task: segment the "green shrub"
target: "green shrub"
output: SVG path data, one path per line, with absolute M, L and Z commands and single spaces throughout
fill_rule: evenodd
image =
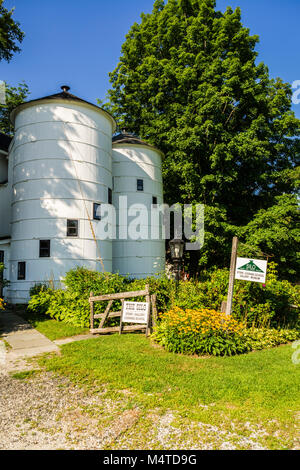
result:
M 240 321 L 246 322 L 247 326 L 262 327 L 299 327 L 299 308 L 292 308 L 291 305 L 300 305 L 300 286 L 295 286 L 287 281 L 279 281 L 277 277 L 276 266 L 272 261 L 268 266 L 268 274 L 266 284 L 255 283 L 236 280 L 235 284 L 232 311 L 233 317 Z M 211 308 L 216 310 L 220 310 L 222 301 L 226 301 L 228 285 L 229 271 L 225 269 L 215 271 L 206 277 L 202 282 L 193 280 L 185 282 L 180 282 L 175 304 L 179 307 L 184 309 L 189 308 L 193 309 L 198 308 Z
M 170 352 L 185 354 L 195 354 L 200 355 L 207 354 L 217 356 L 229 356 L 248 352 L 254 350 L 269 348 L 297 340 L 300 336 L 300 330 L 254 328 L 246 329 L 244 324 L 236 320 L 231 316 L 208 309 L 190 310 L 191 309 L 183 310 L 177 307 L 175 307 L 161 315 L 161 319 L 152 335 L 152 339 Z
M 47 314 L 48 310 L 50 306 L 51 302 L 55 296 L 56 292 L 52 289 L 48 288 L 41 288 L 37 287 L 36 289 L 34 288 L 31 289 L 31 297 L 28 306 L 28 310 L 36 315 L 42 315 Z
M 252 350 L 257 350 L 264 349 L 277 346 L 291 342 L 295 341 L 300 338 L 300 330 L 282 329 L 252 328 L 251 328 L 246 330 L 244 336 L 250 345 Z
M 226 316 L 225 314 L 208 309 L 192 310 L 191 309 L 183 310 L 177 307 L 175 307 L 161 315 L 161 320 L 158 324 L 152 336 L 153 340 L 171 352 L 191 355 L 194 354 L 200 355 L 229 356 L 247 352 L 251 349 L 248 341 L 245 340 L 244 333 L 244 325 L 236 320 L 231 316 Z
M 157 293 L 157 307 L 159 312 L 167 312 L 173 305 L 185 310 L 207 308 L 219 311 L 222 301 L 226 300 L 228 284 L 228 270 L 222 269 L 206 275 L 202 282 L 194 280 L 180 282 L 175 296 L 175 282 L 162 275 L 160 278 L 151 277 L 144 279 L 132 279 L 128 277 L 109 273 L 104 274 L 88 270 L 82 266 L 67 272 L 64 282 L 66 290 L 54 290 L 43 284 L 35 286 L 30 290 L 31 298 L 28 308 L 32 311 L 39 311 L 52 317 L 72 324 L 76 326 L 89 327 L 89 304 L 88 299 L 91 291 L 96 295 L 101 295 L 109 293 L 143 290 L 148 283 L 150 287 L 150 293 Z M 287 281 L 281 281 L 277 279 L 276 267 L 274 263 L 269 263 L 267 281 L 265 286 L 261 284 L 242 281 L 236 281 L 235 286 L 233 304 L 233 317 L 237 320 L 245 323 L 250 327 L 265 327 L 278 328 L 282 327 L 299 328 L 299 309 L 290 308 L 290 304 L 300 305 L 300 286 L 294 286 Z M 95 302 L 95 313 L 105 312 L 106 302 Z M 121 301 L 114 301 L 111 311 L 119 311 L 121 307 Z M 118 324 L 118 320 L 109 320 L 111 325 Z
M 104 274 L 89 270 L 83 267 L 79 267 L 67 272 L 64 282 L 66 290 L 54 290 L 49 288 L 45 285 L 36 285 L 31 290 L 31 298 L 28 305 L 29 312 L 39 313 L 44 313 L 57 320 L 66 322 L 78 327 L 88 327 L 90 323 L 90 307 L 88 299 L 91 291 L 95 296 L 107 294 L 140 290 L 144 290 L 147 283 L 150 285 L 150 294 L 157 293 L 157 303 L 158 309 L 165 310 L 170 307 L 172 293 L 175 289 L 175 283 L 166 277 L 157 278 L 151 277 L 146 279 L 134 280 L 127 277 L 109 273 Z M 107 302 L 95 302 L 94 307 L 95 314 L 103 313 L 107 305 Z M 121 311 L 121 300 L 115 300 L 112 305 L 111 311 Z M 119 324 L 119 319 L 109 319 L 108 324 L 112 326 Z M 144 297 L 133 300 L 145 300 Z M 95 320 L 96 327 L 100 320 Z

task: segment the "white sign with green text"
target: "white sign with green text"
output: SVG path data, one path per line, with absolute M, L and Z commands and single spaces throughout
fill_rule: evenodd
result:
M 236 264 L 236 268 L 235 279 L 253 282 L 266 283 L 267 264 L 267 260 L 260 260 L 248 258 L 241 258 L 237 257 Z

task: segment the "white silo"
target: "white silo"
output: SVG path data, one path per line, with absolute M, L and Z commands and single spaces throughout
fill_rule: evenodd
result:
M 160 151 L 131 134 L 122 133 L 113 138 L 113 200 L 117 214 L 116 239 L 113 243 L 113 272 L 138 278 L 142 278 L 152 275 L 159 275 L 165 271 L 165 242 L 162 236 L 161 225 L 162 219 L 156 206 L 163 204 L 162 161 L 162 155 Z M 136 233 L 134 240 L 131 235 L 136 231 L 129 230 L 132 222 L 135 229 L 134 220 L 137 216 L 141 223 L 137 231 L 140 232 L 140 236 Z
M 109 191 L 112 187 L 112 158 L 111 141 L 115 126 L 113 118 L 104 110 L 69 93 L 69 87 L 64 86 L 61 93 L 24 103 L 15 109 L 12 114 L 15 130 L 14 142 L 10 156 L 13 166 L 11 246 L 10 301 L 14 303 L 27 302 L 30 287 L 36 283 L 51 279 L 56 282 L 60 281 L 67 271 L 79 265 L 102 271 L 101 257 L 106 271 L 112 270 L 112 240 L 94 240 L 92 226 L 97 233 L 98 214 L 102 204 L 108 202 Z

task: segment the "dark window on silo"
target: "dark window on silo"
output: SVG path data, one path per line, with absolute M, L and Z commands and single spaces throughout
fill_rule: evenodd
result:
M 50 257 L 50 240 L 40 240 L 39 245 L 39 257 Z
M 93 203 L 93 219 L 96 220 L 101 220 L 101 204 L 97 203 Z
M 78 235 L 78 220 L 69 220 L 71 219 L 67 220 L 67 236 L 70 237 L 77 237 Z
M 144 189 L 144 181 L 141 179 L 137 179 L 137 191 L 143 191 Z
M 108 188 L 108 204 L 112 204 L 112 189 L 110 188 Z
M 4 251 L 2 250 L 0 250 L 0 263 L 4 263 Z
M 153 207 L 155 207 L 156 209 L 157 205 L 157 198 L 158 197 L 154 196 L 152 198 L 152 203 Z
M 18 280 L 25 280 L 26 278 L 26 262 L 18 262 Z

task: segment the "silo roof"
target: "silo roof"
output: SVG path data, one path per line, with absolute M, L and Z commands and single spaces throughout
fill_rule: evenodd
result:
M 92 103 L 82 99 L 72 94 L 68 91 L 70 88 L 66 86 L 62 86 L 62 91 L 58 93 L 39 98 L 32 100 L 27 101 L 21 104 L 14 109 L 11 114 L 11 119 L 13 123 L 13 121 L 16 113 L 24 107 L 27 107 L 28 105 L 38 103 L 39 101 L 58 100 L 62 100 L 71 102 L 75 101 L 86 104 L 95 108 L 99 111 L 101 111 L 109 116 L 112 121 L 114 125 L 114 130 L 116 126 L 115 121 L 113 117 L 110 113 L 98 106 Z
M 128 144 L 146 146 L 155 150 L 162 154 L 162 152 L 158 149 L 152 145 L 144 141 L 134 134 L 123 132 L 113 137 L 112 140 L 113 144 Z

